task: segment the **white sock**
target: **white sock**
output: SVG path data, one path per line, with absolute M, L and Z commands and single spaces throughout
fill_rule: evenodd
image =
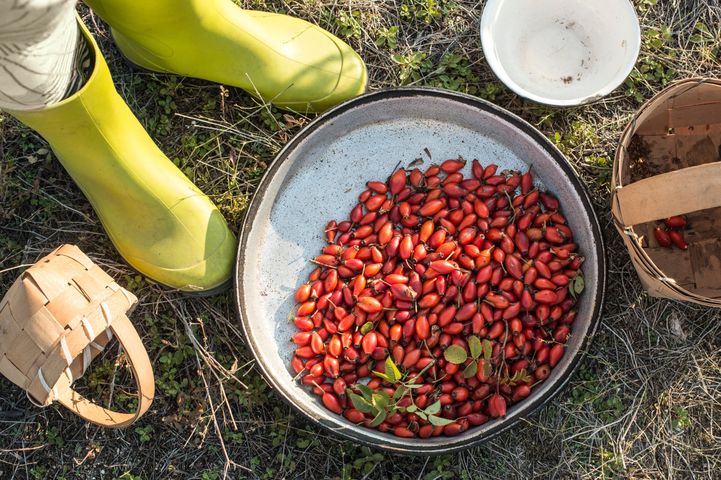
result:
M 0 109 L 13 110 L 37 110 L 62 100 L 72 86 L 74 77 L 77 47 L 81 38 L 75 15 L 75 0 L 0 0 Z

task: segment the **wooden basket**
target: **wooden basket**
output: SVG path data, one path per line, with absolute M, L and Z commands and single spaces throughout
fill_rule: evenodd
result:
M 613 173 L 612 214 L 643 284 L 652 296 L 688 301 L 708 306 L 721 307 L 721 161 L 719 149 L 721 145 L 721 81 L 697 78 L 680 81 L 661 92 L 643 106 L 624 133 L 616 156 Z M 688 250 L 661 248 L 653 233 L 658 221 L 676 215 L 686 215 L 689 227 L 683 232 L 689 245 Z
M 137 298 L 119 285 L 75 246 L 65 245 L 48 255 L 24 272 L 12 286 L 0 303 L 0 373 L 27 392 L 29 399 L 39 405 L 45 406 L 57 401 L 84 419 L 103 426 L 120 428 L 131 424 L 148 410 L 154 395 L 154 380 L 149 358 L 137 333 L 125 314 L 137 304 Z M 73 381 L 83 375 L 92 360 L 106 347 L 114 334 L 125 350 L 137 385 L 138 395 L 137 411 L 133 413 L 120 413 L 106 409 L 87 400 L 71 388 Z

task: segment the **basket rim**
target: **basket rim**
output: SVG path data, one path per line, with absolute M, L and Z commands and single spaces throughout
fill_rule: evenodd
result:
M 634 225 L 625 226 L 617 214 L 617 190 L 634 182 L 624 184 L 622 180 L 623 174 L 628 163 L 628 157 L 627 147 L 636 132 L 643 124 L 639 122 L 639 118 L 651 109 L 656 109 L 664 102 L 683 92 L 679 91 L 685 86 L 689 87 L 684 92 L 704 84 L 711 84 L 721 87 L 721 79 L 706 77 L 689 77 L 675 81 L 648 99 L 634 115 L 623 131 L 615 154 L 612 172 L 611 213 L 614 225 L 621 236 L 630 252 L 636 271 L 641 268 L 648 277 L 674 292 L 678 296 L 694 302 L 713 307 L 721 307 L 721 299 L 716 299 L 697 294 L 682 287 L 673 280 L 666 276 L 653 259 L 640 244 Z M 633 258 L 634 252 L 638 258 Z

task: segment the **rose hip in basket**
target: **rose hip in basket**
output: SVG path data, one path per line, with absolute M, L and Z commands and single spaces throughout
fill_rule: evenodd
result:
M 312 261 L 318 266 L 294 295 L 298 306 L 293 320 L 299 331 L 291 339 L 297 346 L 290 365 L 301 381 L 320 397 L 325 407 L 355 423 L 404 437 L 452 436 L 506 414 L 507 407 L 526 398 L 560 360 L 576 314 L 576 297 L 583 289 L 582 260 L 556 197 L 535 188 L 531 172 L 497 171 L 497 165 L 483 166 L 474 159 L 470 179 L 460 172 L 467 162 L 460 159 L 446 161 L 425 171 L 398 169 L 386 182 L 370 181 L 346 221 L 328 223 L 325 234 L 328 245 Z

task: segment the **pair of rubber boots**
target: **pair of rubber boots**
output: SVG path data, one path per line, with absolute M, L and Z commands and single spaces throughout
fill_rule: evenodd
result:
M 129 264 L 146 276 L 162 284 L 182 291 L 209 294 L 222 290 L 230 282 L 237 245 L 236 239 L 216 207 L 155 145 L 114 87 L 107 65 L 90 33 L 78 18 L 82 33 L 93 49 L 94 70 L 86 84 L 74 95 L 39 111 L 9 113 L 45 137 L 62 164 L 90 201 L 114 245 Z M 228 0 L 85 0 L 87 4 L 111 26 L 114 39 L 123 54 L 132 62 L 146 69 L 195 77 L 242 88 L 280 107 L 306 112 L 318 112 L 362 93 L 366 83 L 366 69 L 360 57 L 342 41 L 312 24 L 283 15 L 243 10 Z

